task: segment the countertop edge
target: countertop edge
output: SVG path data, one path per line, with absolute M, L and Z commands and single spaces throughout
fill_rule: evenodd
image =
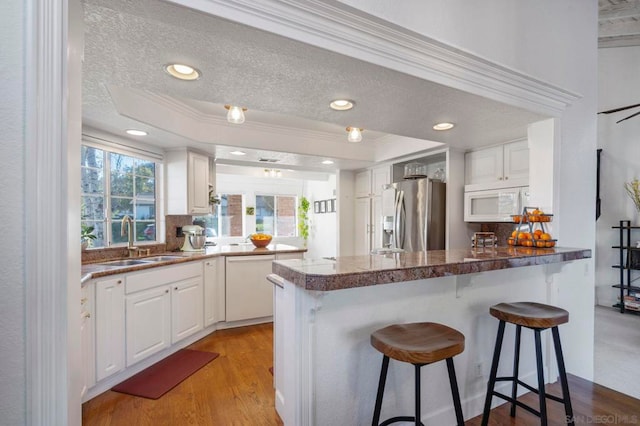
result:
M 475 259 L 471 261 L 445 263 L 392 269 L 366 270 L 354 272 L 329 274 L 316 274 L 303 272 L 277 261 L 273 263 L 272 272 L 292 283 L 307 290 L 318 291 L 328 291 L 402 282 L 441 277 L 462 275 L 483 272 L 529 266 L 559 263 L 590 258 L 592 257 L 591 249 L 571 248 L 559 248 L 557 249 L 539 249 L 527 255 L 504 256 L 487 259 Z

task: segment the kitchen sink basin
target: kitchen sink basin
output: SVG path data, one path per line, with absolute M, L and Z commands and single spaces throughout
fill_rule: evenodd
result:
M 140 259 L 127 259 L 123 260 L 119 260 L 107 262 L 103 262 L 101 263 L 102 265 L 111 266 L 131 266 L 150 263 L 152 262 Z
M 183 257 L 184 256 L 172 255 L 160 255 L 158 256 L 147 257 L 143 259 L 140 260 L 142 260 L 152 262 L 157 262 L 168 261 L 178 259 L 182 259 Z

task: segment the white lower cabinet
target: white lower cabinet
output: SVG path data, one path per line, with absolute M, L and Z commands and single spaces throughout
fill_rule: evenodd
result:
M 95 281 L 96 301 L 95 311 L 96 365 L 95 379 L 99 381 L 125 368 L 125 333 L 124 276 L 116 276 L 118 277 Z
M 94 309 L 95 297 L 95 286 L 91 284 L 83 286 L 81 290 L 81 312 L 80 323 L 81 343 L 82 365 L 82 386 L 80 392 L 80 397 L 83 398 L 87 392 L 87 390 L 95 384 L 95 319 Z
M 171 298 L 170 287 L 165 285 L 126 296 L 126 337 L 127 367 L 145 358 L 170 346 L 171 342 Z
M 225 269 L 224 258 L 212 258 L 204 261 L 204 326 L 207 327 L 218 322 L 225 320 L 225 295 L 224 282 L 225 278 L 224 271 Z
M 203 328 L 203 306 L 202 302 L 203 296 L 203 284 L 202 275 L 197 277 L 191 278 L 171 285 L 171 325 L 172 329 L 171 336 L 171 343 L 175 343 L 195 333 Z
M 203 262 L 195 262 L 187 264 L 133 274 L 127 278 L 126 312 L 126 355 L 127 366 L 132 365 L 203 329 Z
M 273 293 L 272 284 L 267 281 L 266 276 L 272 273 L 272 263 L 275 259 L 275 255 L 259 255 L 255 256 L 231 256 L 226 258 L 226 322 L 259 318 L 264 317 L 269 317 L 273 315 Z

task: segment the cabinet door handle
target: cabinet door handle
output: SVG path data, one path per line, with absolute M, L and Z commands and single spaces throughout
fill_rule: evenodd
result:
M 508 176 L 505 176 L 504 179 L 507 180 L 508 180 Z
M 167 289 L 166 288 L 165 293 L 169 293 L 169 289 Z
M 502 177 L 498 177 L 498 180 L 502 180 L 503 178 Z
M 174 286 L 174 290 L 178 290 L 178 289 L 177 285 L 175 288 Z
M 122 280 L 118 280 L 117 283 L 118 285 L 122 283 Z

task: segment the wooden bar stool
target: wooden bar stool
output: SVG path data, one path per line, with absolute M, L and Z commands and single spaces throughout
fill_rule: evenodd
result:
M 557 326 L 568 322 L 569 315 L 566 310 L 553 306 L 531 302 L 519 302 L 515 303 L 501 303 L 490 307 L 490 314 L 500 320 L 487 392 L 482 421 L 483 426 L 487 426 L 490 413 L 492 397 L 497 396 L 511 403 L 510 415 L 515 418 L 516 405 L 540 417 L 542 426 L 547 426 L 546 398 L 551 399 L 564 404 L 566 417 L 569 424 L 574 424 L 573 415 L 559 334 Z M 562 390 L 562 398 L 545 393 L 544 383 L 541 338 L 541 331 L 548 329 L 551 328 Z M 518 379 L 519 359 L 521 331 L 522 326 L 534 330 L 537 370 L 538 390 Z M 515 347 L 513 375 L 509 377 L 496 377 L 506 322 L 516 325 Z M 518 384 L 539 395 L 539 412 L 517 400 L 517 390 Z M 512 381 L 512 387 L 511 397 L 507 396 L 494 390 L 496 381 Z
M 423 323 L 396 324 L 375 331 L 371 336 L 371 345 L 383 354 L 383 358 L 372 425 L 377 426 L 383 426 L 402 421 L 414 421 L 416 425 L 422 425 L 420 418 L 420 368 L 425 365 L 446 359 L 455 411 L 458 425 L 464 425 L 460 399 L 452 357 L 464 351 L 465 336 L 458 331 L 441 324 L 425 322 Z M 381 409 L 389 362 L 389 358 L 413 364 L 415 368 L 415 416 L 400 416 L 391 418 L 379 424 Z

